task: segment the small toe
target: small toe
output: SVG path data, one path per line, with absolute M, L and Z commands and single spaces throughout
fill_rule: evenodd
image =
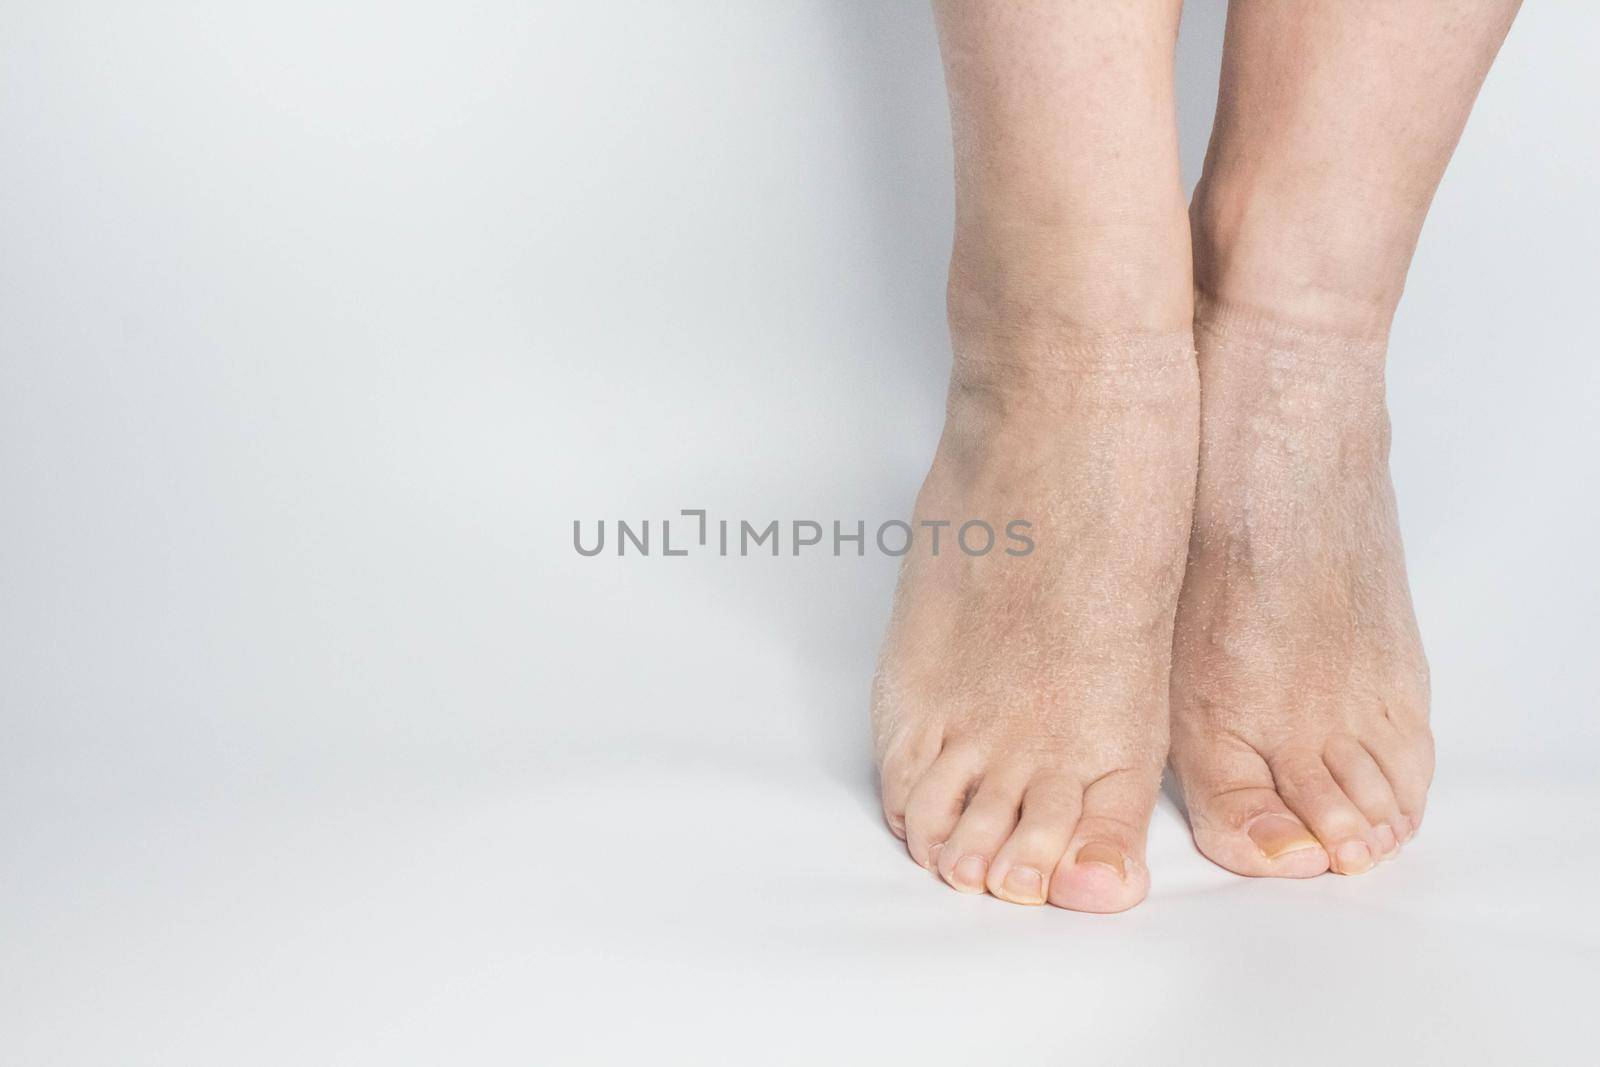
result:
M 937 867 L 940 874 L 952 887 L 962 892 L 981 893 L 985 892 L 988 870 L 996 854 L 1017 824 L 1019 807 L 1025 781 L 1005 774 L 990 773 L 984 778 L 940 851 Z
M 942 740 L 935 734 L 905 736 L 890 744 L 879 767 L 880 797 L 886 822 L 893 833 L 904 841 L 906 836 L 905 816 L 908 799 L 914 787 L 926 773 L 940 753 Z
M 1018 904 L 1041 905 L 1046 902 L 1050 877 L 1064 852 L 1080 811 L 1081 788 L 1065 778 L 1054 775 L 1033 780 L 1023 794 L 1017 824 L 989 866 L 987 884 L 993 896 Z
M 907 800 L 905 818 L 907 850 L 919 865 L 932 869 L 937 859 L 937 853 L 957 825 L 965 807 L 969 791 L 978 777 L 979 766 L 974 753 L 948 746 L 913 788 Z
M 1341 788 L 1319 756 L 1311 751 L 1292 751 L 1268 759 L 1278 793 L 1288 807 L 1317 836 L 1330 860 L 1330 869 L 1337 873 L 1354 875 L 1368 872 L 1376 864 L 1377 843 L 1367 819 Z
M 1406 736 L 1395 729 L 1374 731 L 1375 736 L 1362 738 L 1362 743 L 1390 785 L 1405 826 L 1405 832 L 1399 835 L 1402 843 L 1413 835 L 1420 824 L 1434 768 L 1433 741 L 1425 732 L 1420 736 Z
M 1071 910 L 1102 913 L 1123 911 L 1142 901 L 1149 891 L 1149 877 L 1145 862 L 1145 840 L 1159 780 L 1152 775 L 1129 770 L 1118 770 L 1093 781 L 1084 791 L 1082 812 L 1065 853 L 1051 878 L 1048 900 L 1053 904 Z
M 1323 761 L 1334 779 L 1346 795 L 1360 810 L 1372 827 L 1379 858 L 1388 859 L 1398 851 L 1402 834 L 1406 828 L 1397 798 L 1388 780 L 1371 754 L 1354 737 L 1340 736 L 1330 740 L 1324 748 Z

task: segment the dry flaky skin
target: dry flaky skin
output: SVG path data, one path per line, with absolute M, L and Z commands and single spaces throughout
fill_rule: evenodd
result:
M 958 337 L 946 430 L 916 506 L 916 520 L 983 518 L 1000 530 L 1013 518 L 1029 519 L 1036 548 L 1027 556 L 966 556 L 946 541 L 936 558 L 922 541 L 906 558 L 873 695 L 873 720 L 887 818 L 920 864 L 935 866 L 954 887 L 1020 901 L 1108 912 L 1133 905 L 1147 892 L 1143 838 L 1166 754 L 1169 671 L 1173 620 L 1190 522 L 1197 443 L 1197 391 L 1191 335 L 1099 337 L 1067 344 L 1021 336 Z
M 1173 766 L 1183 787 L 1197 844 L 1213 861 L 1242 874 L 1312 875 L 1328 869 L 1360 874 L 1414 833 L 1433 766 L 1428 725 L 1428 674 L 1406 579 L 1394 494 L 1389 475 L 1383 344 L 1298 329 L 1203 301 L 1196 317 L 1202 402 L 1202 439 L 1193 534 L 1176 629 L 1172 677 Z

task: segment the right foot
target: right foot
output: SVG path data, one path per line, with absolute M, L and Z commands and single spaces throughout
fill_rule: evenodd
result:
M 914 858 L 958 890 L 1088 911 L 1120 911 L 1142 900 L 1150 884 L 1144 857 L 1145 836 L 1166 753 L 1168 676 L 1173 622 L 1189 527 L 1197 447 L 1197 383 L 1190 335 L 1186 333 L 1080 341 L 1011 334 L 959 338 L 945 431 L 916 507 L 916 520 L 952 520 L 938 556 L 930 555 L 924 527 L 903 566 L 894 614 L 874 685 L 873 720 L 886 818 Z M 1028 555 L 965 555 L 950 539 L 966 519 L 983 519 L 1001 531 L 1010 519 L 1029 519 L 1035 548 Z
M 1198 388 L 1193 353 L 1189 223 L 1178 163 L 1171 78 L 1176 4 L 984 4 L 936 3 L 954 135 L 956 210 L 948 297 L 955 359 L 944 434 L 917 502 L 916 519 L 1030 520 L 1035 548 L 1028 556 L 931 554 L 919 544 L 906 559 L 874 689 L 873 720 L 886 817 L 915 858 L 959 890 L 1089 911 L 1122 911 L 1146 895 L 1144 840 L 1165 757 L 1172 626 L 1189 528 L 1198 443 Z

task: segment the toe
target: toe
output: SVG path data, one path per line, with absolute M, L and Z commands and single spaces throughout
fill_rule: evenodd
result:
M 1374 736 L 1362 738 L 1363 745 L 1383 774 L 1392 789 L 1404 825 L 1399 837 L 1402 842 L 1414 834 L 1420 823 L 1433 773 L 1434 759 L 1432 738 L 1424 732 L 1421 736 L 1408 736 L 1391 729 L 1375 731 Z
M 937 867 L 940 874 L 954 889 L 971 893 L 984 893 L 989 868 L 996 854 L 1017 824 L 1020 801 L 1026 780 L 1002 773 L 989 772 L 978 786 L 955 828 L 940 851 Z
M 1340 787 L 1316 752 L 1297 750 L 1270 757 L 1268 761 L 1279 794 L 1288 806 L 1316 835 L 1330 859 L 1330 869 L 1341 874 L 1363 874 L 1374 866 L 1378 852 L 1372 829 L 1366 818 Z
M 1331 738 L 1324 748 L 1323 761 L 1335 781 L 1371 824 L 1380 858 L 1386 859 L 1394 855 L 1407 828 L 1391 785 L 1372 755 L 1353 737 L 1343 735 Z
M 1154 774 L 1119 769 L 1094 781 L 1084 790 L 1082 812 L 1065 853 L 1050 882 L 1049 901 L 1060 907 L 1089 912 L 1118 912 L 1139 903 L 1148 892 L 1149 878 L 1145 862 L 1145 838 L 1159 780 Z
M 974 753 L 961 748 L 948 746 L 912 789 L 907 800 L 905 816 L 906 839 L 908 850 L 916 862 L 931 869 L 938 858 L 937 853 L 956 826 L 965 807 L 969 790 L 977 778 L 979 766 Z
M 1046 901 L 1049 879 L 1064 852 L 1080 811 L 1081 787 L 1062 777 L 1053 775 L 1034 779 L 1023 793 L 1018 823 L 989 866 L 987 885 L 990 892 L 998 898 L 1021 904 L 1042 905 Z
M 939 736 L 930 733 L 925 735 L 909 735 L 890 744 L 879 768 L 881 798 L 885 819 L 892 832 L 903 840 L 906 836 L 905 821 L 906 806 L 912 790 L 925 774 L 940 753 L 941 745 Z
M 1195 846 L 1209 859 L 1228 870 L 1245 876 L 1306 878 L 1322 874 L 1329 869 L 1329 857 L 1315 837 L 1277 794 L 1270 768 L 1256 751 L 1240 749 L 1197 761 L 1179 772 Z

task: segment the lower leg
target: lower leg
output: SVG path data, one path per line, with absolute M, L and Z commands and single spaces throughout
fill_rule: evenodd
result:
M 955 360 L 945 430 L 917 504 L 916 520 L 1030 519 L 1036 550 L 1026 557 L 933 555 L 921 544 L 907 556 L 874 690 L 873 713 L 886 816 L 915 859 L 961 890 L 1085 910 L 1120 911 L 1145 894 L 1144 836 L 1164 760 L 1171 632 L 1193 489 L 1197 402 L 1191 335 L 1192 291 L 1171 90 L 1176 1 L 974 4 L 936 4 L 950 93 L 956 152 L 957 222 L 948 298 Z
M 1230 7 L 1221 88 L 1213 137 L 1192 207 L 1197 290 L 1213 302 L 1235 305 L 1311 329 L 1377 340 L 1385 335 L 1430 204 L 1474 101 L 1521 0 L 1302 0 L 1282 3 L 1235 3 Z
M 1108 5 L 1092 0 L 982 4 L 945 0 L 935 3 L 949 94 L 955 151 L 956 230 L 950 277 L 950 316 L 956 336 L 997 331 L 1091 340 L 1122 332 L 1162 335 L 1189 330 L 1191 299 L 1188 227 L 1178 165 L 1171 72 L 1179 5 L 1177 0 L 1146 0 Z
M 1388 421 L 1384 401 L 1385 338 L 1427 209 L 1480 85 L 1516 10 L 1515 0 L 1308 0 L 1298 3 L 1234 4 L 1230 14 L 1217 126 L 1193 208 L 1203 431 L 1195 519 L 1174 651 L 1172 761 L 1187 798 L 1197 843 L 1216 862 L 1246 874 L 1360 873 L 1397 850 L 1419 821 L 1432 768 L 1427 669 L 1410 601 L 1388 464 Z

